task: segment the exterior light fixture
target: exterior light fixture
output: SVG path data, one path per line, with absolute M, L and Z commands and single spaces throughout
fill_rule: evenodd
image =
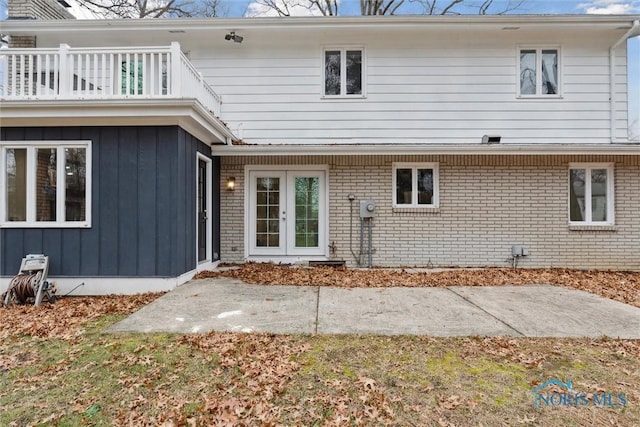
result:
M 227 191 L 234 191 L 235 189 L 235 177 L 229 177 L 226 182 L 226 185 Z
M 229 41 L 233 41 L 236 43 L 242 43 L 243 39 L 243 37 L 238 35 L 236 35 L 235 31 L 232 31 L 225 35 L 225 40 Z
M 500 143 L 501 139 L 501 136 L 497 135 L 484 135 L 481 140 L 482 144 L 495 144 Z

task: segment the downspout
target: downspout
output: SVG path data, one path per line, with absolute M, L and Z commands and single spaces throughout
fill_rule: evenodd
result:
M 609 54 L 610 54 L 610 132 L 611 143 L 616 143 L 616 137 L 616 84 L 615 80 L 616 74 L 615 69 L 616 65 L 615 56 L 615 50 L 624 42 L 629 38 L 634 35 L 640 26 L 640 20 L 634 20 L 632 26 L 616 43 L 611 46 Z

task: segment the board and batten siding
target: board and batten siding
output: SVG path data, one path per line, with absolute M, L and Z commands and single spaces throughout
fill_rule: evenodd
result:
M 195 225 L 196 169 L 196 152 L 210 157 L 210 148 L 176 125 L 159 127 L 62 127 L 40 128 L 1 128 L 0 135 L 2 140 L 20 141 L 53 140 L 92 140 L 92 227 L 87 229 L 63 228 L 0 228 L 0 276 L 16 275 L 22 257 L 29 253 L 44 253 L 50 257 L 50 276 L 125 277 L 174 277 L 196 268 Z M 219 159 L 213 158 L 213 189 L 211 195 L 216 216 L 213 220 L 213 253 L 219 254 L 219 221 L 217 205 L 219 198 Z
M 478 143 L 484 134 L 500 134 L 506 143 L 604 143 L 611 142 L 609 66 L 609 48 L 616 40 L 612 34 L 599 31 L 581 32 L 550 30 L 525 30 L 515 31 L 458 29 L 452 30 L 441 27 L 437 30 L 347 30 L 322 32 L 316 29 L 300 32 L 266 34 L 246 32 L 242 45 L 233 43 L 216 47 L 215 52 L 206 48 L 195 48 L 189 51 L 189 58 L 223 99 L 222 116 L 232 130 L 248 143 Z M 366 49 L 365 98 L 343 99 L 322 99 L 322 48 L 326 46 L 362 46 Z M 518 99 L 518 46 L 561 47 L 561 99 Z M 626 49 L 624 43 L 616 52 L 616 138 L 627 139 L 627 120 Z

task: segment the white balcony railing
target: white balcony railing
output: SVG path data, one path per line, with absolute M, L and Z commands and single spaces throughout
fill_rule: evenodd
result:
M 6 100 L 100 100 L 123 99 L 176 99 L 189 98 L 196 99 L 216 115 L 220 114 L 220 99 L 182 52 L 178 43 L 173 43 L 168 47 L 136 48 L 73 48 L 63 44 L 57 49 L 0 49 L 0 69 L 2 73 L 0 81 L 0 98 Z

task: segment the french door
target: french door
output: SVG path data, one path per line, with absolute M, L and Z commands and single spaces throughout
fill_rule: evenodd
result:
M 325 256 L 327 252 L 326 237 L 326 170 L 291 170 L 252 170 L 248 171 L 249 189 L 249 199 L 248 203 L 249 217 L 248 237 L 249 241 L 249 255 L 298 256 Z

